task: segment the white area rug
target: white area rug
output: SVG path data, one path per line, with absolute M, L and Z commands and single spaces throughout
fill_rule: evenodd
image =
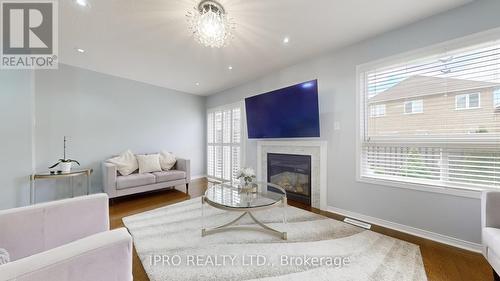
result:
M 197 198 L 124 218 L 123 220 L 133 237 L 137 252 L 151 281 L 162 280 L 299 280 L 404 281 L 416 281 L 427 280 L 419 248 L 413 244 L 360 228 L 293 207 L 287 209 L 288 223 L 285 227 L 282 223 L 282 209 L 277 208 L 253 213 L 257 218 L 269 225 L 288 232 L 288 240 L 284 241 L 276 236 L 246 228 L 238 230 L 213 234 L 201 238 L 201 198 Z M 240 213 L 225 212 L 206 205 L 205 212 L 205 221 L 209 227 L 233 220 Z M 250 219 L 246 217 L 239 225 L 254 226 Z

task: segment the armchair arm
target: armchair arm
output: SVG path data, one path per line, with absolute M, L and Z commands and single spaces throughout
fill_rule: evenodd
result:
M 103 191 L 108 194 L 110 198 L 116 197 L 116 189 L 117 171 L 117 166 L 111 163 L 105 162 L 102 165 L 103 170 L 102 175 L 103 173 Z
M 481 204 L 481 214 L 482 226 L 483 228 L 488 227 L 500 228 L 500 192 L 496 191 L 486 191 L 482 193 Z
M 190 168 L 190 160 L 188 159 L 177 158 L 176 161 L 176 169 L 182 171 L 184 171 L 186 174 L 186 179 L 187 183 L 189 183 L 191 179 Z
M 59 247 L 18 260 L 0 266 L 0 272 L 1 280 L 13 280 L 20 281 L 35 280 L 39 281 L 60 280 L 84 281 L 91 280 L 117 280 L 132 281 L 132 238 L 125 228 L 122 228 L 111 231 L 102 232 Z
M 108 198 L 106 194 L 95 194 L 93 195 L 85 196 L 39 204 L 18 208 L 0 211 L 0 245 L 8 251 L 12 260 L 16 260 L 57 247 L 93 234 L 109 230 L 109 221 Z

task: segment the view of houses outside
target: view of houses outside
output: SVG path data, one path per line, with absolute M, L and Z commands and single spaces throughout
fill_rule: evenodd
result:
M 452 185 L 500 187 L 500 44 L 495 43 L 451 52 L 445 56 L 424 58 L 405 64 L 365 73 L 365 125 L 362 164 L 363 173 L 374 176 L 419 183 Z M 487 140 L 489 145 L 476 146 L 476 140 Z M 461 145 L 449 141 L 453 139 L 461 139 Z
M 369 99 L 370 115 L 368 119 L 368 135 L 373 136 L 385 136 L 398 135 L 410 136 L 414 135 L 441 136 L 448 136 L 480 133 L 485 134 L 500 134 L 500 106 L 497 102 L 500 96 L 500 84 L 494 83 L 460 79 L 431 77 L 415 75 L 408 78 L 394 86 Z M 419 89 L 419 85 L 426 85 Z

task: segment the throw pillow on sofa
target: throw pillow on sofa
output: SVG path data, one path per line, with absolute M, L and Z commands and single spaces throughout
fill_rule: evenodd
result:
M 10 261 L 10 257 L 8 252 L 6 252 L 8 251 L 2 248 L 0 248 L 0 265 L 8 263 Z
M 162 171 L 162 169 L 160 163 L 160 159 L 159 154 L 149 154 L 147 155 L 136 155 L 137 159 L 139 168 L 139 172 L 140 174 L 145 173 L 157 172 Z
M 166 171 L 171 169 L 175 166 L 176 162 L 176 157 L 172 153 L 164 151 L 163 150 L 160 154 L 160 164 L 162 169 Z
M 120 155 L 120 156 L 109 159 L 108 162 L 113 164 L 117 166 L 117 170 L 121 175 L 126 176 L 131 174 L 139 168 L 138 163 L 135 155 L 129 150 L 128 150 L 124 152 Z

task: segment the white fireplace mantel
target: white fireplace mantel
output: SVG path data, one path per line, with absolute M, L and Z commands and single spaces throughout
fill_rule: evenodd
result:
M 307 155 L 311 156 L 311 207 L 323 210 L 327 210 L 327 142 L 318 140 L 292 140 L 288 141 L 257 141 L 257 177 L 259 181 L 267 181 L 267 153 L 273 153 Z

